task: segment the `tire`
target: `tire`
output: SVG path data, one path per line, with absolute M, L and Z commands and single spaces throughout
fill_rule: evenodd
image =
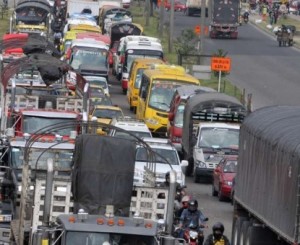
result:
M 247 220 L 246 220 L 242 222 L 241 231 L 240 239 L 239 244 L 240 245 L 245 245 L 246 243 L 248 229 L 250 225 L 250 222 Z
M 193 174 L 194 178 L 194 183 L 199 183 L 199 178 L 195 173 Z
M 218 200 L 221 202 L 225 201 L 226 199 L 224 195 L 222 194 L 221 189 L 221 184 L 219 187 L 218 196 Z
M 273 245 L 277 243 L 276 240 L 277 240 L 275 235 L 269 230 L 266 228 L 259 227 L 255 226 L 249 226 L 248 229 L 245 242 L 245 245 Z
M 241 229 L 243 221 L 245 221 L 248 219 L 245 217 L 238 217 L 233 224 L 232 231 L 232 235 L 231 244 L 234 245 L 240 245 L 239 240 L 240 242 Z
M 124 95 L 128 94 L 127 93 L 127 89 L 124 89 L 122 90 Z
M 280 48 L 282 46 L 282 42 L 280 41 L 278 41 L 279 45 Z
M 133 111 L 135 115 L 137 111 L 137 107 L 133 107 Z
M 218 195 L 218 192 L 215 190 L 214 183 L 212 185 L 212 196 L 214 196 L 214 197 Z

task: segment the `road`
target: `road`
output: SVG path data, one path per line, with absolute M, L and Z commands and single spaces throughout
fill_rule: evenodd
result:
M 252 93 L 253 97 L 253 109 L 271 105 L 299 105 L 300 101 L 299 70 L 298 72 L 299 62 L 299 52 L 296 48 L 290 47 L 279 47 L 274 37 L 270 36 L 251 24 L 247 24 L 239 27 L 239 37 L 237 40 L 223 39 L 215 39 L 205 38 L 204 49 L 204 54 L 211 54 L 220 49 L 228 52 L 228 56 L 232 58 L 232 70 L 228 78 L 237 86 L 242 89 L 245 88 L 247 93 Z M 181 34 L 182 30 L 188 27 L 192 29 L 196 25 L 200 24 L 200 17 L 187 17 L 182 13 L 176 12 L 175 14 L 174 27 L 175 25 L 174 38 Z
M 299 105 L 300 101 L 299 70 L 298 72 L 299 60 L 299 51 L 291 47 L 285 48 L 279 48 L 277 43 L 273 37 L 266 34 L 252 25 L 249 24 L 239 27 L 239 38 L 235 40 L 210 39 L 206 36 L 204 46 L 205 54 L 210 54 L 220 49 L 225 50 L 232 59 L 232 70 L 229 78 L 234 84 L 240 88 L 245 88 L 247 93 L 253 93 L 253 109 L 276 104 L 284 105 Z M 211 195 L 211 185 L 207 184 L 195 184 L 191 178 L 187 178 L 187 191 L 193 195 L 199 202 L 199 206 L 204 213 L 210 219 L 208 223 L 210 228 L 217 221 L 222 221 L 225 226 L 225 234 L 231 238 L 231 230 L 233 211 L 232 205 L 226 202 L 222 203 Z M 181 34 L 182 30 L 187 27 L 192 28 L 200 22 L 200 17 L 188 17 L 178 11 L 175 15 L 175 37 Z M 126 96 L 122 95 L 120 83 L 113 79 L 111 81 L 112 86 L 111 91 L 113 102 L 121 107 L 126 115 L 134 116 L 129 110 L 128 104 L 126 100 Z M 209 233 L 211 229 L 208 229 L 205 234 Z

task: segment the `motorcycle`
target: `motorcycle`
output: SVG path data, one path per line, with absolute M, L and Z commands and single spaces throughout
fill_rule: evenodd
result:
M 249 14 L 247 11 L 245 14 L 244 12 L 243 19 L 245 24 L 247 24 L 249 20 Z
M 189 245 L 202 245 L 204 240 L 204 235 L 202 229 L 208 227 L 204 224 L 201 224 L 200 227 L 196 226 L 189 226 L 184 232 L 183 239 L 184 237 L 185 242 Z M 208 221 L 208 218 L 207 219 Z

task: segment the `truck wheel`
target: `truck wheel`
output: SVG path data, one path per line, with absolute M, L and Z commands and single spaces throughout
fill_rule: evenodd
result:
M 256 244 L 263 245 L 272 245 L 276 244 L 276 238 L 272 232 L 269 229 L 255 226 L 251 226 L 248 228 L 247 237 L 246 235 L 245 245 L 258 245 Z
M 218 193 L 215 188 L 213 183 L 212 185 L 212 196 L 217 196 L 218 194 Z
M 196 173 L 194 171 L 194 183 L 199 183 L 199 179 Z
M 232 235 L 232 245 L 242 245 L 238 242 L 240 242 L 241 230 L 242 225 L 243 221 L 245 221 L 248 219 L 245 217 L 238 217 L 233 224 Z
M 239 245 L 245 245 L 246 243 L 247 234 L 249 226 L 250 226 L 250 222 L 247 220 L 246 220 L 242 222 L 241 231 L 240 240 Z

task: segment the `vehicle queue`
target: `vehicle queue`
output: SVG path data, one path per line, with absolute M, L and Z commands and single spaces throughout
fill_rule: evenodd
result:
M 87 95 L 89 104 L 88 117 L 90 121 L 97 121 L 103 124 L 109 124 L 115 120 L 126 120 L 122 110 L 111 102 L 108 91 L 109 85 L 108 77 L 109 59 L 109 53 L 113 53 L 113 72 L 120 81 L 124 93 L 128 95 L 129 105 L 137 115 L 139 122 L 145 124 L 153 135 L 163 137 L 167 136 L 167 129 L 170 106 L 177 87 L 189 85 L 200 85 L 200 81 L 185 72 L 183 67 L 164 63 L 164 56 L 162 47 L 159 39 L 152 37 L 142 36 L 142 27 L 136 25 L 140 35 L 132 35 L 128 33 L 123 36 L 117 33 L 105 30 L 110 36 L 102 34 L 103 30 L 92 18 L 77 14 L 66 19 L 65 25 L 62 29 L 62 39 L 58 50 L 62 58 L 76 73 L 70 72 L 64 78 L 71 95 L 78 93 L 71 87 L 78 87 L 78 75 L 83 78 L 89 86 Z M 176 149 L 170 140 L 153 140 L 154 145 L 170 145 L 161 149 L 166 149 L 164 154 L 161 150 L 159 154 L 163 156 L 162 160 L 156 160 L 164 162 L 171 150 L 174 159 L 179 159 Z M 172 160 L 167 160 L 168 163 L 178 165 L 182 168 L 177 168 L 178 184 L 184 185 L 184 168 L 188 166 L 186 161 Z M 7 48 L 2 50 L 3 58 L 6 53 L 10 54 L 10 60 L 19 59 L 20 55 L 16 55 L 10 49 L 20 48 L 13 43 Z M 109 15 L 110 20 L 102 19 L 100 23 L 114 22 L 111 26 L 122 21 L 122 18 L 113 19 L 119 12 L 112 12 L 114 16 Z M 160 183 L 164 181 L 164 176 L 171 168 L 164 168 L 156 175 Z M 95 132 L 101 134 L 109 134 L 108 128 L 103 126 Z M 186 241 L 188 239 L 204 240 L 197 237 L 193 238 L 191 233 L 182 235 Z M 144 175 L 140 169 L 134 171 L 140 181 Z M 138 68 L 139 64 L 144 59 L 152 64 L 148 63 Z M 36 124 L 35 128 L 38 130 L 42 128 L 41 124 Z M 117 46 L 110 42 L 112 40 L 116 40 Z M 4 69 L 6 65 L 3 59 L 2 66 Z M 113 48 L 118 51 L 108 52 Z M 129 17 L 127 10 L 125 18 Z M 18 34 L 10 34 L 17 35 L 13 38 L 18 38 Z M 83 119 L 85 114 L 80 114 Z M 134 100 L 137 104 L 131 104 Z M 48 124 L 52 123 L 49 118 Z M 125 22 L 124 27 L 129 24 Z M 35 34 L 42 34 L 37 31 Z M 103 18 L 108 15 L 103 14 Z M 103 79 L 107 80 L 103 84 Z

